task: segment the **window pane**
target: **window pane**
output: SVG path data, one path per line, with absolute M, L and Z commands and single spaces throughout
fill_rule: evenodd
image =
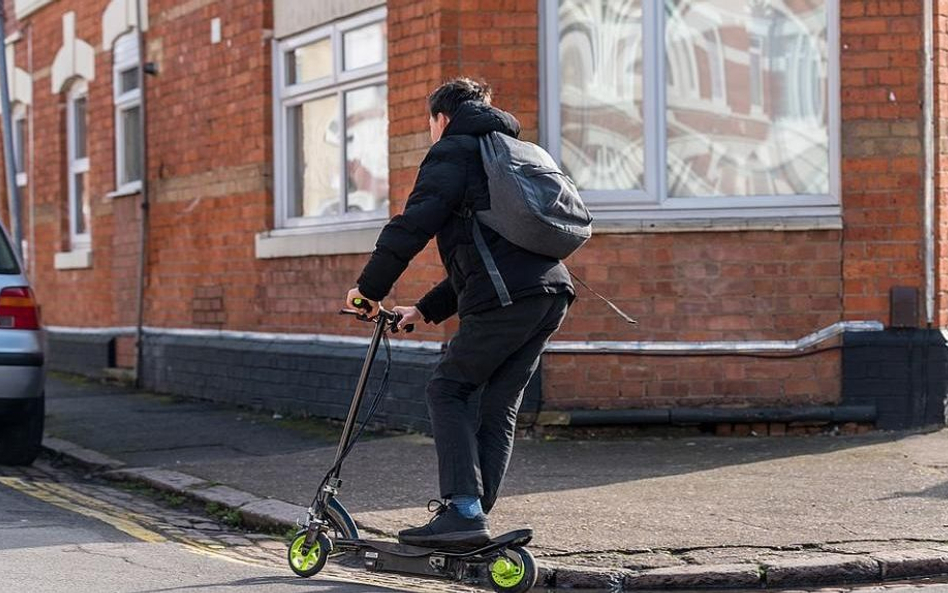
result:
M 139 88 L 138 71 L 137 67 L 121 71 L 120 77 L 120 89 L 122 94 Z
M 828 63 L 825 1 L 748 3 L 743 0 L 666 0 L 668 187 L 670 197 L 829 194 L 829 137 L 827 119 L 827 79 Z
M 141 180 L 141 161 L 142 157 L 140 127 L 140 107 L 136 106 L 121 112 L 123 140 L 123 176 L 121 180 L 123 184 Z
M 75 232 L 78 236 L 88 233 L 90 214 L 89 193 L 86 185 L 88 182 L 88 175 L 85 173 L 78 173 L 73 176 L 75 198 L 73 204 L 73 210 L 72 215 L 75 221 Z
M 389 191 L 387 142 L 388 134 L 387 103 L 387 85 L 377 85 L 346 93 L 345 105 L 346 111 L 346 144 L 347 212 L 365 212 L 388 208 L 388 195 Z
M 344 36 L 344 70 L 351 70 L 381 63 L 386 60 L 386 30 L 383 22 L 379 22 L 346 32 Z
M 25 172 L 25 166 L 24 149 L 26 145 L 26 118 L 17 118 L 14 123 L 14 135 L 13 140 L 14 144 L 15 170 L 16 174 Z
M 0 230 L 0 274 L 16 274 L 20 273 L 20 269 L 15 257 L 13 251 L 4 234 Z
M 81 159 L 87 157 L 86 136 L 86 97 L 81 97 L 73 100 L 74 144 L 74 159 Z
M 339 112 L 338 95 L 321 98 L 288 109 L 288 124 L 290 147 L 290 178 L 292 182 L 288 215 L 292 217 L 304 216 L 308 217 L 327 216 L 341 213 L 340 198 L 341 194 L 340 129 L 338 118 Z
M 288 84 L 296 84 L 318 79 L 332 74 L 333 70 L 331 41 L 328 37 L 296 49 L 287 54 L 287 76 Z
M 644 186 L 645 150 L 643 99 L 642 20 L 642 0 L 559 0 L 559 38 L 562 165 L 564 169 L 575 181 L 580 188 L 590 190 L 639 189 Z

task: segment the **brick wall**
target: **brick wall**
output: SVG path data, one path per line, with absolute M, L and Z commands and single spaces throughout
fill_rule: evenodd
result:
M 844 232 L 844 313 L 847 319 L 878 319 L 888 321 L 888 290 L 893 285 L 915 286 L 924 293 L 922 217 L 921 96 L 923 81 L 923 18 L 921 2 L 867 2 L 845 1 L 841 3 L 843 180 Z
M 937 283 L 935 292 L 936 300 L 936 326 L 941 327 L 948 325 L 948 217 L 944 208 L 948 203 L 948 145 L 944 140 L 948 134 L 948 36 L 948 2 L 940 0 L 934 4 L 935 33 L 934 38 L 934 92 L 935 156 L 936 250 L 935 254 Z
M 606 295 L 615 296 L 615 303 L 640 321 L 635 329 L 610 312 L 603 303 L 580 288 L 580 297 L 557 338 L 567 340 L 698 341 L 795 339 L 840 320 L 840 232 L 762 232 L 613 235 L 596 237 L 570 261 L 573 271 Z M 755 360 L 746 358 L 565 355 L 548 356 L 544 369 L 545 400 L 549 406 L 564 409 L 589 405 L 602 408 L 700 406 L 726 401 L 728 405 L 782 405 L 832 403 L 839 397 L 839 358 L 835 353 L 794 360 Z
M 921 4 L 914 2 L 841 0 L 843 230 L 612 234 L 598 235 L 570 263 L 579 274 L 641 321 L 631 330 L 599 302 L 584 292 L 558 338 L 568 340 L 738 340 L 795 339 L 842 319 L 888 319 L 888 287 L 898 283 L 922 288 L 920 93 L 922 83 Z M 154 326 L 282 332 L 361 333 L 366 329 L 336 315 L 343 294 L 353 283 L 367 256 L 351 255 L 256 260 L 253 235 L 273 227 L 271 56 L 272 3 L 247 0 L 151 1 L 148 58 L 157 63 L 161 74 L 148 80 L 149 143 L 152 208 L 146 323 Z M 36 196 L 36 285 L 50 324 L 77 326 L 133 324 L 138 232 L 138 197 L 105 198 L 114 188 L 111 53 L 100 51 L 102 0 L 60 0 L 28 18 L 33 40 L 35 161 L 43 170 L 31 178 Z M 539 104 L 538 21 L 536 0 L 393 0 L 388 2 L 389 144 L 392 214 L 402 210 L 429 142 L 424 98 L 439 82 L 459 74 L 486 78 L 495 89 L 495 103 L 519 116 L 527 139 L 538 137 Z M 840 358 L 834 351 L 812 357 L 791 360 L 547 355 L 544 400 L 549 408 L 832 404 L 840 398 Z M 66 247 L 63 97 L 50 94 L 49 67 L 61 42 L 61 14 L 70 8 L 78 11 L 77 36 L 97 46 L 96 77 L 89 90 L 91 184 L 93 196 L 93 266 L 90 270 L 54 271 L 53 253 Z M 390 301 L 411 302 L 440 280 L 444 274 L 433 245 L 415 262 Z M 420 328 L 419 339 L 444 340 L 456 325 Z M 209 44 L 209 21 L 221 17 L 224 42 Z M 948 225 L 941 225 L 940 258 L 948 259 Z M 26 69 L 26 53 L 18 43 L 17 64 Z M 944 3 L 938 31 L 948 30 Z M 940 57 L 939 81 L 945 80 L 944 57 Z

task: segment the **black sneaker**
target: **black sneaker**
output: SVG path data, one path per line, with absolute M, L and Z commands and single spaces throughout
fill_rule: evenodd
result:
M 474 548 L 486 544 L 490 539 L 489 525 L 487 515 L 481 514 L 472 519 L 464 518 L 453 504 L 446 505 L 437 500 L 429 501 L 428 510 L 436 514 L 426 526 L 403 530 L 399 532 L 398 537 L 400 543 L 431 548 Z

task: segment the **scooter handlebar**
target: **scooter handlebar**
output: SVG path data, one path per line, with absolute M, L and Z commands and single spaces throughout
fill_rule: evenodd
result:
M 401 319 L 401 315 L 380 307 L 377 317 L 371 318 L 366 315 L 367 309 L 361 308 L 359 309 L 340 309 L 339 315 L 350 315 L 355 316 L 359 321 L 374 322 L 380 319 L 389 326 L 389 329 L 393 334 L 403 330 L 406 334 L 414 331 L 414 324 L 409 324 L 399 331 L 398 324 Z

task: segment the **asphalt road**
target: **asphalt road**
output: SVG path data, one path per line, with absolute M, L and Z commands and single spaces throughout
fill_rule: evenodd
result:
M 93 593 L 226 592 L 362 593 L 390 591 L 445 591 L 444 586 L 416 585 L 411 580 L 390 580 L 380 587 L 370 581 L 378 576 L 336 567 L 309 580 L 294 576 L 284 564 L 285 545 L 280 538 L 237 531 L 193 510 L 167 508 L 143 493 L 127 492 L 104 484 L 90 485 L 68 473 L 42 466 L 28 470 L 0 467 L 0 589 L 5 593 Z

